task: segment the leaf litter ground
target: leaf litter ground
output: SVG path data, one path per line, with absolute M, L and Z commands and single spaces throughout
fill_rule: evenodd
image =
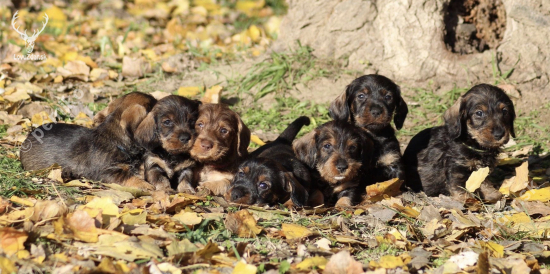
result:
M 48 55 L 45 61 L 18 61 L 11 57 L 23 53 L 25 45 L 10 25 L 0 26 L 3 58 L 0 64 L 0 231 L 0 273 L 20 272 L 77 273 L 101 272 L 108 273 L 364 273 L 509 273 L 548 272 L 550 217 L 550 161 L 536 144 L 520 143 L 499 156 L 501 165 L 489 176 L 485 170 L 474 171 L 465 188 L 473 192 L 486 177 L 502 185 L 499 190 L 506 196 L 495 204 L 484 204 L 474 197 L 464 204 L 445 197 L 427 198 L 423 194 L 399 193 L 400 181 L 392 180 L 367 187 L 367 201 L 354 208 L 307 208 L 263 207 L 229 204 L 219 197 L 151 192 L 83 180 L 62 182 L 59 166 L 34 172 L 23 171 L 18 160 L 18 149 L 30 129 L 48 122 L 67 122 L 91 127 L 93 114 L 103 108 L 110 99 L 135 90 L 151 92 L 158 96 L 173 93 L 215 102 L 236 96 L 241 100 L 233 106 L 256 131 L 252 141 L 258 146 L 284 128 L 297 115 L 308 115 L 315 120 L 305 131 L 327 120 L 325 106 L 277 96 L 274 107 L 268 110 L 245 104 L 248 90 L 257 90 L 252 99 L 291 88 L 301 82 L 331 73 L 321 69 L 305 46 L 290 55 L 271 54 L 271 59 L 252 68 L 260 73 L 227 80 L 224 86 L 178 86 L 161 90 L 147 90 L 171 78 L 183 77 L 191 71 L 209 70 L 212 65 L 246 60 L 261 55 L 276 36 L 285 5 L 278 1 L 142 1 L 132 2 L 113 1 L 109 2 L 84 1 L 32 7 L 50 15 L 48 27 L 39 37 L 34 53 Z M 42 12 L 19 11 L 18 25 L 38 28 Z M 4 6 L 0 11 L 2 22 L 11 21 L 12 11 Z

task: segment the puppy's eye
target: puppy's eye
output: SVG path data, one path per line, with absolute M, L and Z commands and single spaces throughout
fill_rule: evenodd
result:
M 229 131 L 225 128 L 221 128 L 220 131 L 222 134 L 227 134 L 228 132 Z
M 391 100 L 392 98 L 393 97 L 389 94 L 385 95 L 385 97 L 386 100 Z
M 361 100 L 365 99 L 366 97 L 366 95 L 362 93 L 361 93 L 357 95 L 357 98 Z
M 358 148 L 355 146 L 350 146 L 349 149 L 350 151 L 354 151 Z
M 199 128 L 203 128 L 204 127 L 204 123 L 200 122 L 196 124 Z
M 507 108 L 503 108 L 502 111 L 503 115 L 509 114 L 508 113 L 508 109 Z
M 475 115 L 479 117 L 482 117 L 483 115 L 483 111 L 478 110 L 478 111 L 475 112 Z
M 171 126 L 173 124 L 171 120 L 167 119 L 168 120 L 164 120 L 163 123 L 165 126 Z
M 239 171 L 237 175 L 239 176 L 243 176 L 246 174 L 242 171 Z
M 258 188 L 261 189 L 263 189 L 264 190 L 269 188 L 269 184 L 265 182 L 261 182 L 258 184 Z
M 332 145 L 328 143 L 324 145 L 323 144 L 323 148 L 328 149 L 332 148 Z

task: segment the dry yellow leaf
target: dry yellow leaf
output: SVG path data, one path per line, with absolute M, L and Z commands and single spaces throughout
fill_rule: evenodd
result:
M 132 225 L 145 224 L 146 222 L 147 212 L 142 209 L 136 209 L 128 212 L 122 215 L 121 218 L 122 222 L 127 225 Z
M 528 163 L 526 160 L 523 164 L 516 168 L 516 175 L 512 184 L 510 187 L 510 192 L 515 193 L 523 190 L 528 186 L 529 182 L 528 173 L 529 173 L 528 168 Z
M 233 213 L 229 213 L 226 218 L 225 223 L 228 230 L 240 237 L 253 237 L 257 235 L 262 231 L 262 227 L 258 226 L 256 221 L 251 213 L 248 210 L 244 209 Z
M 316 257 L 310 257 L 305 259 L 296 266 L 299 270 L 308 270 L 313 268 L 313 267 L 321 269 L 324 269 L 328 261 L 325 257 L 314 256 Z
M 473 192 L 479 188 L 484 181 L 488 175 L 490 170 L 488 167 L 484 167 L 472 172 L 472 173 L 466 182 L 465 188 L 470 192 Z
M 98 241 L 98 232 L 95 226 L 95 220 L 86 212 L 82 210 L 76 210 L 75 212 L 68 214 L 66 218 L 63 220 L 67 228 L 68 228 L 72 231 L 74 239 L 77 239 L 86 242 L 93 243 Z
M 3 96 L 4 99 L 10 102 L 16 102 L 23 101 L 29 99 L 30 99 L 30 97 L 25 90 L 21 89 L 17 89 L 16 91 L 10 94 L 6 95 Z
M 538 201 L 545 202 L 550 201 L 550 187 L 546 187 L 546 188 L 539 189 L 535 189 L 527 191 L 524 194 L 517 198 L 517 199 L 525 201 Z
M 0 257 L 0 273 L 17 273 L 17 269 L 15 266 L 14 262 L 13 262 L 9 259 L 5 257 Z
M 515 176 L 508 179 L 505 179 L 502 184 L 500 188 L 499 187 L 499 192 L 503 194 L 504 195 L 510 195 L 510 187 L 513 183 L 515 179 Z
M 103 198 L 96 197 L 91 201 L 84 206 L 82 207 L 86 207 L 94 209 L 101 209 L 103 215 L 113 216 L 118 216 L 119 212 L 119 209 L 117 205 L 115 205 L 111 197 L 101 197 Z
M 367 199 L 374 202 L 383 200 L 387 196 L 392 197 L 390 196 L 395 196 L 401 193 L 400 188 L 403 182 L 403 181 L 398 178 L 394 178 L 384 182 L 374 184 L 366 187 Z
M 31 207 L 35 205 L 36 201 L 28 199 L 22 198 L 16 196 L 12 196 L 10 199 L 10 201 L 18 204 L 26 206 Z
M 220 102 L 221 97 L 221 93 L 223 89 L 223 87 L 218 85 L 216 85 L 206 90 L 206 91 L 202 99 L 200 100 L 204 103 L 209 103 L 216 104 Z
M 504 256 L 504 246 L 501 245 L 497 243 L 491 241 L 487 242 L 481 241 L 477 241 L 479 245 L 483 248 L 487 250 L 492 257 L 501 258 L 505 257 Z
M 402 259 L 401 257 L 394 256 L 390 255 L 386 255 L 381 257 L 378 264 L 380 268 L 381 267 L 387 269 L 392 269 L 405 266 L 405 264 Z
M 74 122 L 77 126 L 78 125 L 90 128 L 93 126 L 93 120 L 83 112 L 81 112 L 75 117 Z
M 63 183 L 63 180 L 61 175 L 62 171 L 61 168 L 56 168 L 51 170 L 48 175 L 48 178 L 58 182 L 61 183 Z
M 196 95 L 201 92 L 202 88 L 203 87 L 194 86 L 196 87 L 190 86 L 192 87 L 180 87 L 177 92 L 176 94 L 180 96 L 188 97 L 192 97 Z
M 258 43 L 261 39 L 261 30 L 255 25 L 251 25 L 248 30 L 248 35 L 251 39 L 253 42 Z
M 49 19 L 47 27 L 54 28 L 62 29 L 66 27 L 67 25 L 67 17 L 63 12 L 63 10 L 57 7 L 52 5 L 52 6 L 44 11 L 44 13 L 48 15 Z
M 248 264 L 243 260 L 242 260 L 238 262 L 232 272 L 234 274 L 255 274 L 257 271 L 257 267 L 253 265 Z
M 201 223 L 203 219 L 194 212 L 186 212 L 182 210 L 177 214 L 176 214 L 171 218 L 174 220 L 184 225 L 189 226 L 193 226 Z
M 265 141 L 264 143 L 257 135 L 251 135 L 251 140 L 250 138 L 251 142 L 252 142 L 260 146 L 261 146 L 265 145 Z
M 31 220 L 36 222 L 46 220 L 57 217 L 61 216 L 67 212 L 67 207 L 63 204 L 55 201 L 49 200 L 38 200 L 34 207 L 34 213 L 31 217 Z
M 27 233 L 24 231 L 20 231 L 10 227 L 0 228 L 0 250 L 8 256 L 10 256 L 16 253 L 21 250 L 25 250 L 24 244 L 28 237 Z
M 41 112 L 34 114 L 31 119 L 31 123 L 35 126 L 39 126 L 47 123 L 51 123 L 53 122 L 49 116 L 45 111 L 41 111 Z
M 282 224 L 282 230 L 284 233 L 286 238 L 289 239 L 297 239 L 310 236 L 313 235 L 313 232 L 307 228 L 300 225 L 283 223 L 285 224 Z

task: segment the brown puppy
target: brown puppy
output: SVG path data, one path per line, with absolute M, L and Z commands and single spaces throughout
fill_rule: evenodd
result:
M 107 115 L 102 123 L 95 128 L 91 129 L 71 124 L 53 123 L 42 125 L 30 133 L 22 146 L 20 155 L 23 167 L 27 170 L 34 170 L 46 168 L 56 163 L 62 167 L 62 175 L 64 179 L 78 179 L 84 177 L 88 179 L 102 181 L 106 183 L 118 183 L 126 186 L 137 187 L 145 189 L 153 189 L 152 185 L 143 180 L 139 174 L 139 167 L 144 151 L 133 139 L 134 132 L 153 106 L 155 99 L 145 94 L 130 94 L 125 97 L 132 97 L 133 104 L 127 104 L 124 108 L 114 107 L 113 112 Z
M 157 100 L 151 95 L 140 92 L 132 92 L 118 98 L 113 101 L 105 108 L 97 113 L 93 118 L 94 126 L 95 127 L 104 122 L 108 115 L 116 111 L 123 111 L 134 105 L 139 105 L 148 106 L 149 111 Z
M 440 194 L 449 195 L 461 200 L 466 199 L 470 195 L 464 190 L 465 184 L 471 172 L 483 167 L 495 168 L 496 164 L 496 157 L 500 151 L 500 147 L 507 143 L 510 135 L 515 137 L 513 126 L 515 115 L 513 103 L 505 93 L 500 88 L 485 84 L 475 86 L 460 98 L 444 115 L 445 125 L 424 130 L 412 138 L 404 154 L 404 158 L 406 165 L 407 185 L 416 191 L 423 191 L 429 196 L 436 196 Z M 493 202 L 501 198 L 501 194 L 492 186 L 491 182 L 487 181 L 481 184 L 480 195 L 486 201 Z
M 201 163 L 195 170 L 195 182 L 197 182 L 199 187 L 208 189 L 216 195 L 222 195 L 227 192 L 229 185 L 238 166 L 242 159 L 248 155 L 247 149 L 250 142 L 250 131 L 243 123 L 238 114 L 225 105 L 219 104 L 204 104 L 199 107 L 199 116 L 195 124 L 195 128 L 198 135 L 190 152 L 191 156 L 196 160 Z
M 373 138 L 375 150 L 373 156 L 376 167 L 373 174 L 374 182 L 380 182 L 395 178 L 404 178 L 404 171 L 399 143 L 395 136 L 395 132 L 390 123 L 393 118 L 396 129 L 401 129 L 408 112 L 408 108 L 400 93 L 400 88 L 392 80 L 380 75 L 365 75 L 356 79 L 349 84 L 344 92 L 331 103 L 329 114 L 334 120 L 348 122 L 352 123 L 361 128 L 367 131 L 369 135 Z
M 325 205 L 349 206 L 358 204 L 361 200 L 362 195 L 365 191 L 365 186 L 370 183 L 371 163 L 373 148 L 373 142 L 366 132 L 346 122 L 332 121 L 320 126 L 313 131 L 300 138 L 292 144 L 297 157 L 315 171 L 312 175 L 312 182 L 319 181 L 318 185 L 312 184 L 312 188 L 317 188 L 323 193 Z
M 157 190 L 163 190 L 175 188 L 180 192 L 194 192 L 192 182 L 193 177 L 192 170 L 196 162 L 190 157 L 189 152 L 195 140 L 195 122 L 198 117 L 198 113 L 200 102 L 195 100 L 191 100 L 180 96 L 170 95 L 159 100 L 148 114 L 146 118 L 141 122 L 135 133 L 135 138 L 138 143 L 147 149 L 144 159 L 144 176 L 147 181 L 155 186 Z

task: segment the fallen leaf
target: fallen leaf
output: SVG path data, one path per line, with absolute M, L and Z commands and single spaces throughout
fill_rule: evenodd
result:
M 171 256 L 190 252 L 194 252 L 200 249 L 196 246 L 196 245 L 192 243 L 187 239 L 183 239 L 180 241 L 172 241 L 166 248 L 168 252 L 168 256 Z
M 17 253 L 18 251 L 25 250 L 24 244 L 28 237 L 28 234 L 24 231 L 20 231 L 16 229 L 9 227 L 0 228 L 0 253 L 4 253 L 8 256 L 10 256 Z
M 398 178 L 394 178 L 383 182 L 370 185 L 366 187 L 367 199 L 374 202 L 383 200 L 386 197 L 390 197 L 395 196 L 401 193 L 400 188 L 403 182 L 403 181 Z
M 0 273 L 7 273 L 11 274 L 13 273 L 17 273 L 17 269 L 13 261 L 8 258 L 4 257 L 0 257 Z
M 30 99 L 30 97 L 25 90 L 21 89 L 16 89 L 18 90 L 13 93 L 6 95 L 3 96 L 4 99 L 10 102 L 17 102 L 26 100 Z
M 145 224 L 146 222 L 147 212 L 142 209 L 135 209 L 128 212 L 124 213 L 121 217 L 122 222 L 127 225 L 134 225 Z
M 303 261 L 296 265 L 296 268 L 300 270 L 308 270 L 314 268 L 324 269 L 327 263 L 327 259 L 323 257 L 316 256 L 314 257 L 310 257 L 303 260 Z
M 240 260 L 235 266 L 235 267 L 232 272 L 234 274 L 255 274 L 257 271 L 257 267 L 253 265 L 245 263 L 247 262 L 243 260 Z
M 195 96 L 201 92 L 202 88 L 203 87 L 180 87 L 177 92 L 176 94 L 180 96 L 188 97 L 192 97 Z
M 545 202 L 550 201 L 550 187 L 546 187 L 546 188 L 539 189 L 535 189 L 527 191 L 524 194 L 517 198 L 517 199 L 525 201 L 538 201 Z
M 307 228 L 300 225 L 283 223 L 281 231 L 282 230 L 286 238 L 290 240 L 304 238 L 304 237 L 308 237 L 314 234 L 312 231 Z
M 354 259 L 347 250 L 343 250 L 332 256 L 326 265 L 323 273 L 328 274 L 357 274 L 364 273 L 362 264 Z
M 61 183 L 63 183 L 63 180 L 61 176 L 61 172 L 62 172 L 61 168 L 55 168 L 50 171 L 48 175 L 48 178 L 58 182 Z
M 448 263 L 456 264 L 455 265 L 459 268 L 457 269 L 463 270 L 467 268 L 468 267 L 473 266 L 477 263 L 479 255 L 476 253 L 472 251 L 465 251 L 455 255 L 451 256 L 448 261 Z
M 144 73 L 149 73 L 152 71 L 151 66 L 145 59 L 140 57 L 134 58 L 126 56 L 125 55 L 123 59 L 122 70 L 122 75 L 125 77 L 142 77 L 146 74 Z
M 171 66 L 169 62 L 163 62 L 161 66 L 161 68 L 162 68 L 164 72 L 172 73 L 177 72 L 177 68 L 176 68 L 172 66 Z
M 516 168 L 516 175 L 514 180 L 510 187 L 510 192 L 511 192 L 515 193 L 523 190 L 529 185 L 529 181 L 528 174 L 529 173 L 528 168 L 528 163 L 527 161 L 523 163 L 523 164 Z
M 201 98 L 201 102 L 206 103 L 210 103 L 215 104 L 220 103 L 221 95 L 221 93 L 223 89 L 223 87 L 218 85 L 216 85 L 206 90 L 206 91 L 202 99 Z
M 479 188 L 484 181 L 488 175 L 490 170 L 488 167 L 484 167 L 472 172 L 472 173 L 466 182 L 466 188 L 469 192 L 473 192 Z
M 261 146 L 265 145 L 265 141 L 264 143 L 257 135 L 252 134 L 251 137 L 250 141 L 260 146 Z
M 251 213 L 248 210 L 244 209 L 233 213 L 229 213 L 226 218 L 225 223 L 227 229 L 238 236 L 247 238 L 254 237 L 259 234 L 263 229 L 259 226 L 258 226 L 256 221 Z
M 48 200 L 38 200 L 34 206 L 34 213 L 31 217 L 31 220 L 35 222 L 48 220 L 49 219 L 63 216 L 67 211 L 67 207 L 63 204 L 56 201 Z
M 320 238 L 322 239 L 317 240 L 314 244 L 316 247 L 321 249 L 329 251 L 330 249 L 331 241 L 325 238 Z
M 193 226 L 201 223 L 202 222 L 202 218 L 197 215 L 197 213 L 193 212 L 186 212 L 182 210 L 177 214 L 176 214 L 171 218 L 173 219 L 184 225 L 189 226 Z
M 14 196 L 10 197 L 10 199 L 11 202 L 26 206 L 31 207 L 35 205 L 36 201 L 37 200 L 33 200 L 17 197 L 18 196 Z
M 386 255 L 381 257 L 378 261 L 378 262 L 374 261 L 370 261 L 369 264 L 369 268 L 377 269 L 376 268 L 392 269 L 405 266 L 405 264 L 402 259 L 402 258 L 395 256 L 390 255 Z

